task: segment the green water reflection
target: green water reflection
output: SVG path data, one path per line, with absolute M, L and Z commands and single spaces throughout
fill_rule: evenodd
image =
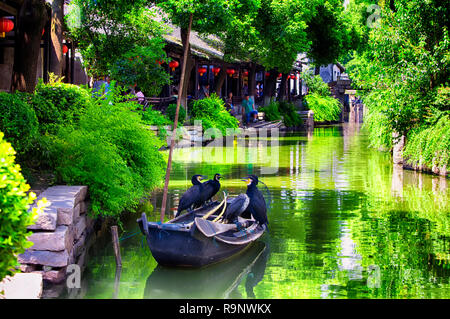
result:
M 245 184 L 239 180 L 250 172 L 259 175 L 269 188 L 272 202 L 269 214 L 269 231 L 257 244 L 230 261 L 201 270 L 181 270 L 159 267 L 139 235 L 121 241 L 123 267 L 119 284 L 115 286 L 115 264 L 111 246 L 98 242 L 91 252 L 84 278 L 87 288 L 86 298 L 111 298 L 116 294 L 118 298 L 444 298 L 450 298 L 450 252 L 449 248 L 450 224 L 449 189 L 445 178 L 406 171 L 392 166 L 390 155 L 368 148 L 367 136 L 357 126 L 347 125 L 316 128 L 312 134 L 292 134 L 281 136 L 276 141 L 247 139 L 243 145 L 236 143 L 232 147 L 217 148 L 177 149 L 174 153 L 174 165 L 171 178 L 168 208 L 175 207 L 180 196 L 189 185 L 191 176 L 197 172 L 212 177 L 217 171 L 223 175 L 222 187 L 234 195 L 245 191 Z M 126 236 L 136 230 L 136 214 L 125 221 Z M 160 208 L 161 194 L 157 193 L 150 199 L 153 206 Z M 159 220 L 155 211 L 149 219 Z

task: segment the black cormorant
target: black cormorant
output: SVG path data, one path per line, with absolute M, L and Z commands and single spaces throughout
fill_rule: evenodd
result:
M 247 208 L 242 215 L 242 217 L 249 217 L 250 213 L 256 221 L 261 225 L 267 225 L 268 223 L 266 202 L 262 194 L 257 187 L 258 181 L 258 177 L 255 175 L 250 175 L 245 179 L 241 179 L 247 183 L 247 190 L 246 195 L 250 198 L 250 202 Z
M 221 186 L 219 181 L 221 177 L 221 174 L 216 173 L 213 179 L 208 181 L 202 184 L 204 185 L 203 191 L 202 198 L 204 202 L 209 201 L 207 200 L 212 200 L 212 198 L 219 190 Z
M 250 201 L 249 197 L 245 194 L 240 194 L 237 197 L 232 199 L 227 205 L 225 213 L 223 218 L 226 223 L 233 223 L 237 222 L 237 218 L 246 210 L 248 206 Z
M 201 183 L 201 181 L 208 177 L 201 175 L 194 175 L 191 180 L 193 186 L 188 189 L 182 196 L 179 203 L 176 215 L 177 216 L 184 210 L 193 208 L 201 206 L 205 202 L 202 200 L 204 191 L 204 187 L 206 183 Z

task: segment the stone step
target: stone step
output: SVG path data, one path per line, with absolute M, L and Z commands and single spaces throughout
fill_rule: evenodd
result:
M 35 223 L 34 224 L 27 227 L 28 230 L 55 230 L 57 225 L 58 213 L 56 207 L 44 207 L 38 214 L 38 216 Z M 35 207 L 38 205 L 34 204 L 29 208 L 29 212 L 30 211 Z
M 3 279 L 0 283 L 0 292 L 4 291 L 2 296 L 0 293 L 0 299 L 4 298 L 7 299 L 37 299 L 41 298 L 43 289 L 43 279 L 42 274 L 34 273 L 18 273 L 11 277 L 9 276 Z
M 22 254 L 18 255 L 18 262 L 22 264 L 34 264 L 55 267 L 64 267 L 68 265 L 69 255 L 66 250 L 58 252 L 49 251 L 27 250 Z
M 27 249 L 34 250 L 62 251 L 63 250 L 71 251 L 73 244 L 74 239 L 68 226 L 57 226 L 54 232 L 36 232 L 27 238 L 29 241 L 33 242 L 33 246 Z

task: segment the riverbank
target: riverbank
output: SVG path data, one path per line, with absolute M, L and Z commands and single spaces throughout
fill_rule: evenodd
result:
M 35 223 L 27 228 L 32 234 L 27 238 L 33 245 L 18 256 L 18 260 L 22 274 L 5 283 L 7 290 L 5 297 L 18 296 L 24 298 L 29 298 L 31 293 L 16 294 L 29 279 L 30 288 L 35 298 L 57 297 L 62 291 L 66 285 L 66 279 L 73 272 L 77 272 L 81 275 L 86 263 L 86 253 L 95 240 L 94 224 L 95 220 L 87 215 L 89 204 L 88 188 L 84 186 L 67 186 L 61 185 L 50 187 L 40 192 L 35 202 L 28 210 L 33 209 L 38 201 L 45 198 L 49 205 L 39 212 Z M 44 290 L 37 294 L 39 281 Z

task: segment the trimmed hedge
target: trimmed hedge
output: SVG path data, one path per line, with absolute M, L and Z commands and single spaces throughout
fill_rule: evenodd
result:
M 167 109 L 166 112 L 167 115 L 169 119 L 173 122 L 175 121 L 176 109 L 176 104 L 170 104 Z M 186 112 L 184 108 L 180 105 L 179 111 L 179 115 L 178 122 L 179 123 L 183 124 L 186 118 Z
M 77 122 L 87 107 L 93 100 L 90 95 L 90 91 L 76 85 L 64 83 L 51 77 L 50 82 L 46 84 L 40 80 L 36 87 L 34 95 L 31 102 L 38 118 L 40 130 L 43 133 L 48 132 L 54 135 L 60 125 L 71 125 Z
M 99 106 L 93 103 L 86 108 L 86 113 L 81 116 L 78 127 L 62 127 L 57 136 L 54 147 L 54 151 L 57 155 L 56 171 L 62 180 L 70 184 L 82 184 L 88 186 L 92 203 L 92 212 L 94 216 L 100 215 L 105 216 L 119 217 L 122 212 L 135 210 L 140 199 L 155 187 L 160 185 L 164 175 L 166 164 L 162 154 L 158 150 L 162 145 L 162 141 L 155 137 L 154 133 L 144 126 L 140 114 L 130 111 L 128 107 L 122 104 L 109 105 L 106 100 Z
M 26 101 L 27 95 L 23 93 L 13 94 L 2 92 L 0 92 L 0 131 L 4 132 L 5 137 L 13 146 L 19 155 L 23 155 L 33 144 L 38 132 L 38 123 L 35 112 Z
M 205 130 L 212 128 L 220 130 L 223 136 L 226 136 L 227 132 L 227 128 L 231 129 L 235 129 L 239 127 L 239 123 L 237 119 L 231 115 L 226 109 L 224 101 L 220 98 L 213 92 L 210 97 L 193 102 L 191 110 L 191 121 L 193 125 L 195 120 L 199 120 L 202 121 L 202 125 Z

